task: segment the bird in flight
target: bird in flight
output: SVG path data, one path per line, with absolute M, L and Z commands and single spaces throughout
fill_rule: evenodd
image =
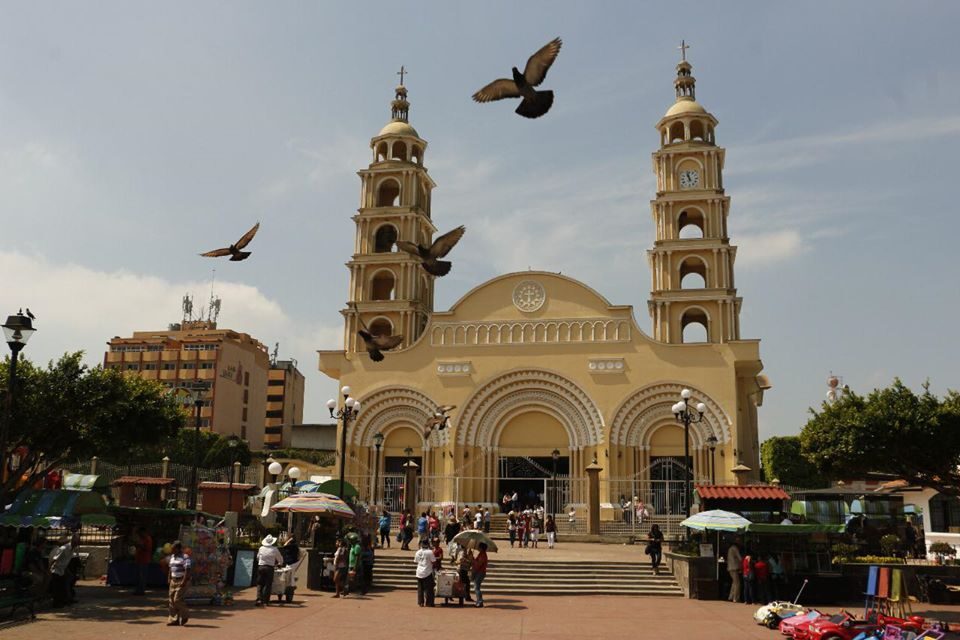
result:
M 223 257 L 229 255 L 231 261 L 241 261 L 247 259 L 252 253 L 248 251 L 242 251 L 252 240 L 259 229 L 260 223 L 258 222 L 248 231 L 234 244 L 230 245 L 229 247 L 217 249 L 200 254 L 202 257 Z
M 434 415 L 429 418 L 425 424 L 424 429 L 424 437 L 428 438 L 435 429 L 439 431 L 447 427 L 449 418 L 446 414 L 450 411 L 456 408 L 456 405 L 443 405 L 438 407 Z
M 451 270 L 452 262 L 439 260 L 446 256 L 464 235 L 466 227 L 462 225 L 438 238 L 428 248 L 408 241 L 396 241 L 397 248 L 419 258 L 424 269 L 429 273 L 435 276 L 444 276 Z
M 403 335 L 375 335 L 371 333 L 363 321 L 358 316 L 362 329 L 358 329 L 358 334 L 363 340 L 367 351 L 372 361 L 377 362 L 384 360 L 384 356 L 382 351 L 387 351 L 395 348 L 401 344 L 403 340 Z
M 537 118 L 547 113 L 553 104 L 554 96 L 553 91 L 547 90 L 540 91 L 533 89 L 543 82 L 562 45 L 562 40 L 558 37 L 540 49 L 529 58 L 522 74 L 516 67 L 512 68 L 513 79 L 503 78 L 497 79 L 476 92 L 472 97 L 475 102 L 482 103 L 509 98 L 523 98 L 515 113 L 527 118 Z

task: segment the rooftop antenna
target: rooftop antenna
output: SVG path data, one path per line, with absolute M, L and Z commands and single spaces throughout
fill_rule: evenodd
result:
M 193 301 L 192 296 L 188 293 L 183 296 L 182 301 L 182 322 L 186 323 L 192 321 L 193 315 Z
M 221 299 L 215 295 L 214 290 L 216 270 L 214 268 L 212 271 L 210 299 L 207 310 L 207 319 L 208 323 L 216 323 L 221 309 Z
M 279 344 L 279 342 L 275 342 L 274 349 L 272 355 L 272 360 L 271 365 L 275 366 L 278 360 Z

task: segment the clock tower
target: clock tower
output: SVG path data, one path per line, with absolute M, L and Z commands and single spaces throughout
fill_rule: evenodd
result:
M 733 267 L 737 248 L 730 245 L 727 227 L 729 199 L 724 193 L 722 174 L 725 151 L 715 143 L 716 118 L 695 100 L 695 79 L 691 74 L 692 66 L 685 58 L 685 44 L 675 80 L 676 100 L 656 126 L 660 139 L 660 147 L 652 156 L 657 183 L 657 195 L 650 205 L 656 231 L 656 240 L 648 255 L 652 276 L 652 290 L 648 304 L 655 339 L 670 343 L 702 342 L 717 343 L 740 340 L 739 313 L 742 299 L 736 295 Z

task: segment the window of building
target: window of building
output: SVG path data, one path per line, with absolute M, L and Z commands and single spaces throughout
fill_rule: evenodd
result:
M 245 440 L 247 436 L 247 427 L 245 424 L 241 424 L 240 431 L 240 437 Z
M 242 420 L 245 421 L 248 419 L 248 411 L 247 407 L 243 407 L 242 410 Z
M 282 402 L 285 396 L 281 395 L 268 395 L 267 400 L 269 402 Z
M 282 418 L 283 416 L 283 411 L 281 410 L 272 410 L 266 412 L 266 417 L 269 418 Z
M 283 379 L 271 379 L 269 380 L 268 381 L 268 386 L 281 386 L 285 383 Z
M 244 375 L 244 386 L 249 386 L 249 378 L 250 380 L 249 372 L 245 372 Z
M 185 363 L 181 363 L 181 369 L 187 370 L 191 370 L 196 368 L 196 363 L 192 362 L 183 362 Z
M 929 500 L 931 527 L 931 532 L 944 533 L 960 533 L 960 499 L 940 494 Z
M 176 369 L 176 364 L 172 362 L 166 362 L 162 364 L 162 370 L 172 370 Z
M 144 365 L 144 369 L 147 370 L 157 370 L 158 368 L 158 364 L 156 363 L 145 363 Z
M 125 369 L 129 371 L 137 371 L 141 368 L 139 364 L 125 364 Z
M 249 398 L 249 391 L 248 389 L 244 389 L 243 394 L 243 404 L 248 404 Z
M 200 362 L 199 365 L 199 369 L 213 369 L 215 362 L 211 362 L 207 361 L 209 362 Z
M 398 238 L 397 228 L 390 224 L 381 225 L 375 232 L 374 253 L 383 253 L 393 251 L 393 247 Z
M 219 349 L 219 345 L 215 343 L 197 343 L 195 344 L 187 344 L 183 346 L 183 350 L 188 351 L 211 351 Z
M 163 345 L 149 345 L 146 347 L 146 351 L 151 352 L 158 352 L 163 350 L 164 349 Z

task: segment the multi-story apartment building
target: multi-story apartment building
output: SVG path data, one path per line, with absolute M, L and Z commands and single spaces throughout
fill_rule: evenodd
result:
M 268 372 L 266 399 L 266 415 L 264 431 L 264 448 L 277 448 L 290 445 L 292 425 L 303 423 L 303 408 L 305 381 L 303 374 L 298 370 L 296 360 L 278 360 L 273 362 Z
M 125 373 L 160 381 L 169 388 L 192 388 L 199 385 L 206 386 L 201 411 L 201 428 L 225 435 L 236 435 L 248 441 L 250 448 L 257 451 L 264 448 L 269 373 L 271 366 L 266 347 L 248 334 L 217 327 L 216 322 L 204 321 L 191 321 L 172 325 L 165 331 L 137 331 L 129 338 L 115 337 L 108 342 L 108 350 L 104 357 L 104 366 L 121 370 Z M 296 398 L 294 406 L 300 411 L 298 421 L 302 421 L 303 378 L 300 374 L 299 397 L 293 391 L 289 398 Z M 194 427 L 191 419 L 187 424 Z

